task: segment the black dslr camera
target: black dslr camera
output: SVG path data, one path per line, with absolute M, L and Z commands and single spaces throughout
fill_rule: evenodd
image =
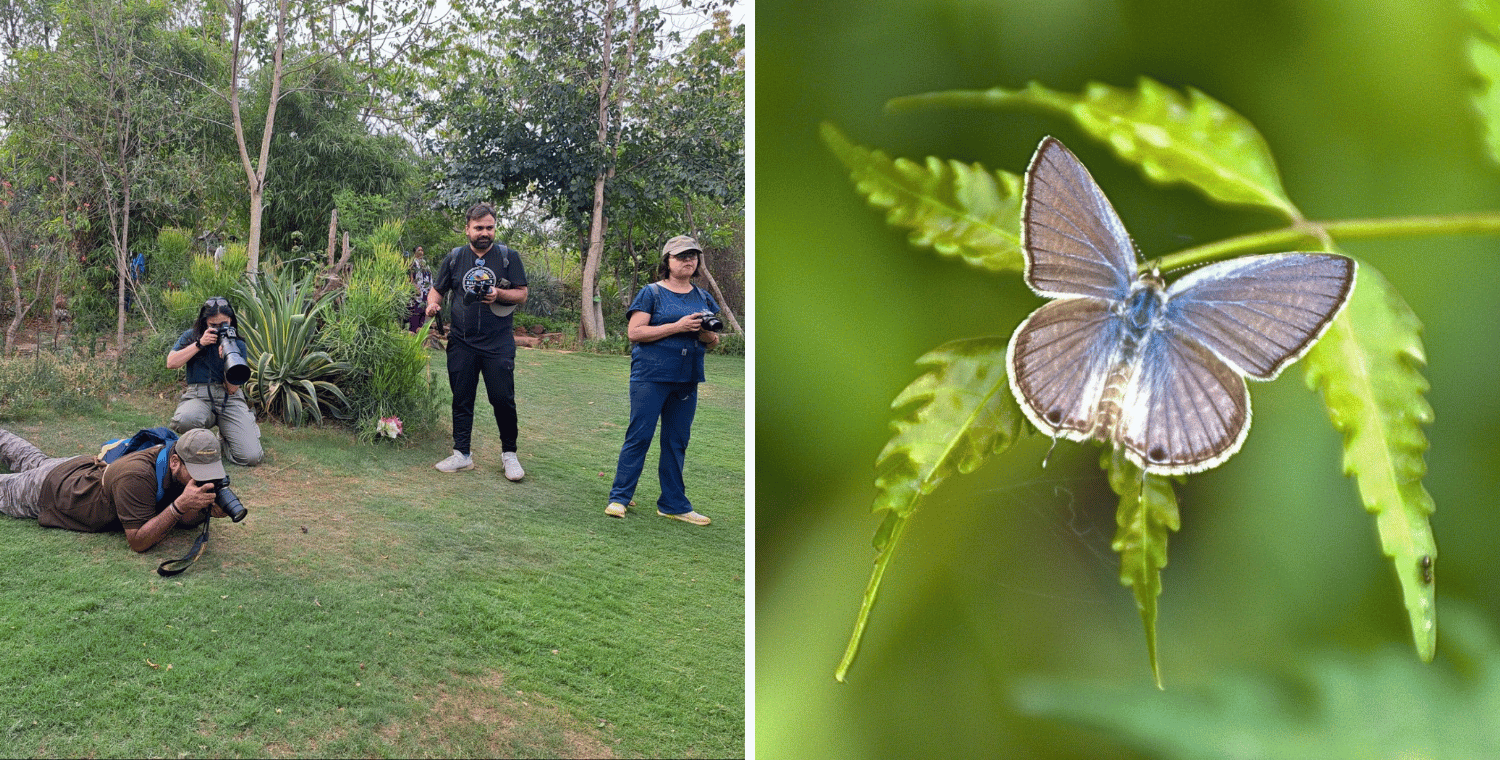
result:
M 705 311 L 700 313 L 702 317 L 701 328 L 715 333 L 722 332 L 724 328 L 724 324 L 722 320 L 712 312 Z
M 208 329 L 218 335 L 220 344 L 224 345 L 225 357 L 225 367 L 224 374 L 226 381 L 234 385 L 242 385 L 250 378 L 251 370 L 237 343 L 237 334 L 231 323 L 209 328 Z
M 229 487 L 230 480 L 227 476 L 219 479 L 206 481 L 194 480 L 195 484 L 200 486 L 212 483 L 215 487 L 215 502 L 226 515 L 234 522 L 240 522 L 247 516 L 247 510 Z

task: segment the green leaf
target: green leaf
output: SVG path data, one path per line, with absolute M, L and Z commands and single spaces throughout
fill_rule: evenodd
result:
M 1302 217 L 1284 191 L 1274 160 L 1264 139 L 1250 122 L 1220 102 L 1191 87 L 1185 95 L 1143 76 L 1134 90 L 1091 82 L 1080 96 L 1059 92 L 1033 82 L 1020 90 L 952 91 L 897 98 L 887 104 L 891 110 L 936 106 L 1008 107 L 1018 105 L 1042 106 L 1070 118 L 1089 134 L 1106 143 L 1122 159 L 1140 165 L 1147 177 L 1159 183 L 1186 182 L 1217 202 L 1265 207 L 1278 211 L 1294 222 Z
M 1306 357 L 1308 386 L 1321 391 L 1333 425 L 1344 435 L 1344 474 L 1355 476 L 1364 507 L 1375 515 L 1383 553 L 1392 559 L 1401 586 L 1419 656 L 1426 662 L 1433 658 L 1436 638 L 1435 590 L 1430 570 L 1422 567 L 1423 557 L 1436 560 L 1436 548 L 1429 520 L 1435 503 L 1421 483 L 1426 467 L 1423 455 L 1429 445 L 1421 426 L 1432 422 L 1433 411 L 1422 395 L 1431 387 L 1420 371 L 1425 362 L 1420 321 L 1380 272 L 1368 263 L 1360 262 L 1356 287 L 1348 305 Z
M 825 122 L 821 127 L 822 138 L 831 151 L 849 169 L 856 188 L 872 206 L 886 210 L 889 225 L 910 229 L 909 241 L 915 246 L 931 248 L 944 256 L 957 256 L 970 265 L 994 271 L 1020 271 L 1025 267 L 1020 249 L 1020 209 L 1022 180 L 1016 175 L 1001 171 L 991 172 L 979 164 L 971 165 L 929 157 L 924 165 L 905 159 L 891 159 L 883 153 L 852 144 L 837 128 Z
M 908 413 L 891 424 L 896 433 L 877 459 L 875 511 L 889 510 L 874 539 L 878 554 L 849 643 L 834 676 L 842 682 L 856 654 L 886 568 L 920 498 L 932 492 L 944 479 L 956 472 L 971 473 L 991 454 L 1009 449 L 1019 433 L 1022 416 L 1011 392 L 1005 369 L 1006 337 L 987 337 L 948 342 L 917 360 L 919 365 L 932 368 L 899 393 L 891 407 L 898 410 L 910 406 Z
M 1194 688 L 1164 694 L 1103 682 L 1028 681 L 1019 683 L 1012 692 L 1019 712 L 1096 728 L 1144 756 L 1169 760 L 1200 760 L 1206 758 L 1318 758 L 1322 760 L 1377 758 L 1493 758 L 1500 738 L 1500 647 L 1493 621 L 1480 609 L 1457 604 L 1445 609 L 1445 658 L 1462 665 L 1460 674 L 1445 666 L 1429 667 L 1411 660 L 1408 653 L 1390 647 L 1355 653 L 1349 648 L 1313 655 L 1291 653 L 1285 675 L 1243 671 L 1215 672 Z M 1097 757 L 1119 754 L 1112 745 L 1094 750 Z
M 1486 146 L 1492 159 L 1500 163 L 1500 48 L 1495 41 L 1500 40 L 1500 12 L 1490 0 L 1468 0 L 1466 8 L 1484 35 L 1471 38 L 1467 44 L 1470 61 L 1483 83 L 1474 96 L 1474 105 L 1481 119 L 1486 138 Z
M 930 493 L 947 477 L 957 472 L 970 473 L 989 455 L 1009 448 L 1018 434 L 1021 414 L 1010 390 L 1005 367 L 1008 338 L 995 336 L 951 341 L 918 359 L 918 365 L 932 368 L 902 391 L 892 403 L 893 410 L 911 406 L 910 412 L 890 425 L 896 432 L 877 458 L 876 497 L 873 510 L 891 510 L 902 516 L 911 514 L 921 496 Z
M 1156 634 L 1157 598 L 1161 592 L 1160 572 L 1167 564 L 1168 531 L 1180 530 L 1180 514 L 1169 477 L 1145 474 L 1115 448 L 1103 453 L 1100 466 L 1107 471 L 1111 488 L 1120 498 L 1117 514 L 1117 532 L 1111 546 L 1121 557 L 1121 584 L 1133 589 L 1145 631 L 1151 668 L 1158 689 L 1163 688 L 1158 659 Z

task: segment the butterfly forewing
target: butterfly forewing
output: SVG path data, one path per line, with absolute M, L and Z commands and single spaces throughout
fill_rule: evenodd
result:
M 1114 300 L 1123 299 L 1136 272 L 1134 247 L 1118 215 L 1080 161 L 1058 141 L 1049 137 L 1042 141 L 1027 172 L 1023 208 L 1023 248 L 1026 258 L 1026 282 L 1039 294 L 1052 298 L 1080 296 Z
M 1244 374 L 1267 381 L 1309 350 L 1347 300 L 1355 281 L 1355 263 L 1347 257 L 1326 254 L 1286 253 L 1245 257 L 1206 266 L 1185 275 L 1168 289 L 1167 320 L 1174 329 L 1203 345 Z
M 1011 387 L 1027 417 L 1044 433 L 1077 440 L 1089 438 L 1095 425 L 1096 411 L 1113 366 L 1119 362 L 1122 324 L 1106 302 L 1088 298 L 1056 300 L 1040 307 L 1017 328 L 1008 347 L 1007 356 Z
M 1121 418 L 1114 439 L 1142 469 L 1158 474 L 1184 474 L 1214 467 L 1238 450 L 1248 430 L 1250 411 L 1248 391 L 1244 380 L 1208 350 L 1172 330 L 1154 332 L 1143 346 L 1123 399 Z

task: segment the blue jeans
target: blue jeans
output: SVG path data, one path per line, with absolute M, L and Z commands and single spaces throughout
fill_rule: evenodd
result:
M 632 500 L 659 418 L 661 422 L 660 453 L 658 471 L 661 494 L 657 502 L 659 511 L 670 514 L 681 514 L 694 510 L 686 495 L 682 472 L 697 401 L 697 383 L 664 383 L 644 381 L 630 381 L 631 410 L 629 423 L 617 465 L 617 471 L 608 501 L 625 504 Z

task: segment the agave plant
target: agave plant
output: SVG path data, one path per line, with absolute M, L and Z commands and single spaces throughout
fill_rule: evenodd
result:
M 335 381 L 349 371 L 349 364 L 332 360 L 326 351 L 314 350 L 320 314 L 333 302 L 326 294 L 320 296 L 314 293 L 315 275 L 297 276 L 287 266 L 281 273 L 266 270 L 237 288 L 240 299 L 239 324 L 248 348 L 252 375 L 244 387 L 249 404 L 266 415 L 279 418 L 288 425 L 298 426 L 309 419 L 322 423 L 324 406 L 335 416 L 342 417 L 347 413 L 348 399 Z

